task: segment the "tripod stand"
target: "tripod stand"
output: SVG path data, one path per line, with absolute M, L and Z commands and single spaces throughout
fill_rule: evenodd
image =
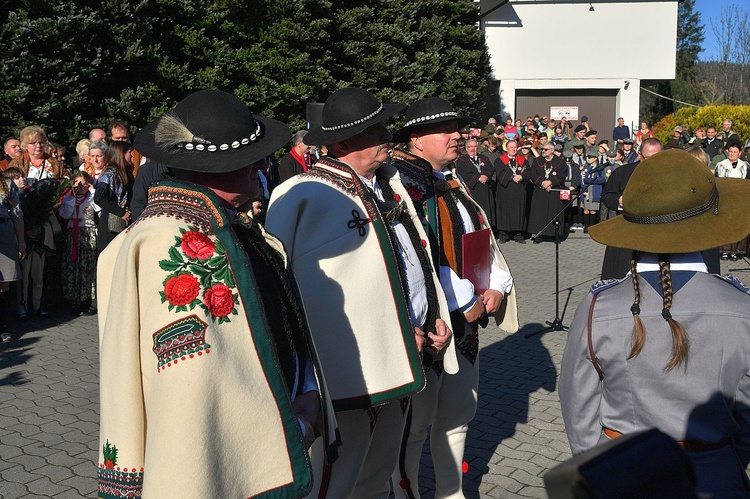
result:
M 556 307 L 555 318 L 551 321 L 546 321 L 548 327 L 527 334 L 523 337 L 528 338 L 535 335 L 553 331 L 566 331 L 568 328 L 562 325 L 562 321 L 560 315 L 559 295 L 560 291 L 559 276 L 559 256 L 561 224 L 559 218 L 573 202 L 576 199 L 571 195 L 571 200 L 567 202 L 563 208 L 549 220 L 545 226 L 541 228 L 538 232 L 531 236 L 531 240 L 536 240 L 550 224 L 555 223 L 555 234 L 554 238 L 555 248 L 555 295 Z

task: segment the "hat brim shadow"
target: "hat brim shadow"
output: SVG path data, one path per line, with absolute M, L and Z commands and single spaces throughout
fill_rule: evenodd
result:
M 360 133 L 369 127 L 375 124 L 384 122 L 405 108 L 405 104 L 395 103 L 387 103 L 383 105 L 383 110 L 374 117 L 352 126 L 336 130 L 323 130 L 322 126 L 317 127 L 309 131 L 302 140 L 304 144 L 310 146 L 320 146 L 327 145 L 346 140 Z
M 454 117 L 446 116 L 423 122 L 402 128 L 393 133 L 393 142 L 402 143 L 410 142 L 410 136 L 412 131 L 430 126 L 452 121 L 456 121 L 457 125 L 457 130 L 460 130 L 467 126 L 477 122 L 474 118 L 463 116 Z

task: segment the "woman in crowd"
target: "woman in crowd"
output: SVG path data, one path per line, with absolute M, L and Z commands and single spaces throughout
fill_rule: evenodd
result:
M 46 148 L 48 140 L 46 134 L 42 128 L 37 126 L 30 126 L 23 128 L 20 134 L 21 148 L 24 151 L 22 155 L 14 159 L 10 162 L 9 167 L 15 167 L 20 168 L 31 182 L 35 182 L 46 179 L 55 178 L 61 178 L 65 177 L 65 172 L 60 162 L 46 153 Z
M 0 341 L 9 342 L 12 338 L 9 328 L 9 320 L 12 308 L 12 302 L 9 297 L 10 283 L 19 280 L 21 276 L 19 260 L 24 258 L 26 253 L 24 235 L 23 214 L 20 207 L 20 198 L 19 191 L 13 180 L 0 176 Z
M 33 312 L 45 318 L 48 314 L 42 304 L 42 296 L 44 289 L 45 273 L 52 273 L 54 269 L 54 262 L 48 267 L 47 253 L 56 251 L 54 239 L 54 227 L 47 221 L 37 220 L 35 224 L 25 224 L 27 252 L 26 257 L 23 262 L 23 279 L 19 289 L 19 317 L 24 320 L 29 312 Z M 9 166 L 19 168 L 26 178 L 28 184 L 32 185 L 43 180 L 65 178 L 67 175 L 61 163 L 46 152 L 48 140 L 45 131 L 39 126 L 28 126 L 21 130 L 20 135 L 21 147 L 24 153 L 12 161 Z M 26 302 L 31 284 L 31 311 Z M 47 297 L 53 297 L 53 292 L 48 292 Z M 57 223 L 56 219 L 51 218 L 50 221 Z
M 89 139 L 81 139 L 76 145 L 77 163 L 73 168 L 87 172 L 93 179 L 93 168 L 88 157 L 89 149 L 91 142 Z
M 94 185 L 96 185 L 101 177 L 107 165 L 105 157 L 109 148 L 109 147 L 106 141 L 103 140 L 90 143 L 87 156 L 88 163 L 86 171 L 92 178 Z
M 506 123 L 503 129 L 506 140 L 514 140 L 519 137 L 518 133 L 518 129 L 513 125 L 513 121 L 511 117 L 506 118 Z
M 567 136 L 563 133 L 563 130 L 561 126 L 556 126 L 554 130 L 554 134 L 552 136 L 550 140 L 553 144 L 559 144 L 565 147 L 565 143 L 569 140 Z
M 72 304 L 71 313 L 75 316 L 82 315 L 93 315 L 96 309 L 91 306 L 92 301 L 95 297 L 95 285 L 97 256 L 96 247 L 97 224 L 96 219 L 96 212 L 100 208 L 93 203 L 94 190 L 91 177 L 87 172 L 79 170 L 72 179 L 72 192 L 65 196 L 59 209 L 59 215 L 63 218 L 68 220 L 68 231 L 62 263 L 62 284 L 64 298 Z
M 639 147 L 644 139 L 653 137 L 653 134 L 646 122 L 642 122 L 638 131 L 635 135 L 635 147 Z
M 133 183 L 132 164 L 132 146 L 127 142 L 114 142 L 107 147 L 104 143 L 93 142 L 89 151 L 93 161 L 95 146 L 105 153 L 105 168 L 96 186 L 94 200 L 101 209 L 98 225 L 97 242 L 97 248 L 100 252 L 104 250 L 111 240 L 131 222 L 131 215 L 129 207 Z
M 667 150 L 642 161 L 633 174 L 623 195 L 624 214 L 590 228 L 591 237 L 602 244 L 634 250 L 629 279 L 596 283 L 574 315 L 563 356 L 559 390 L 566 431 L 574 455 L 613 438 L 654 427 L 672 437 L 686 450 L 696 470 L 697 491 L 718 498 L 737 498 L 750 496 L 746 468 L 750 459 L 750 325 L 750 297 L 747 287 L 733 278 L 709 275 L 698 251 L 735 241 L 750 232 L 750 182 L 741 179 L 713 178 L 705 164 L 681 150 Z

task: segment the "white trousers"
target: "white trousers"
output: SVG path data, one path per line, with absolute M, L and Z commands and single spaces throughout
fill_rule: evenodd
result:
M 408 398 L 405 405 L 398 401 L 365 410 L 358 410 L 335 412 L 342 443 L 338 450 L 338 459 L 327 469 L 322 470 L 322 476 L 314 476 L 313 492 L 307 497 L 314 498 L 347 499 L 388 498 L 390 489 L 389 481 L 393 470 L 398 461 L 399 449 L 404 428 L 405 414 L 408 408 Z M 321 495 L 321 485 L 325 492 Z
M 422 449 L 427 437 L 427 429 L 432 426 L 430 433 L 430 447 L 434 470 L 436 487 L 435 499 L 456 498 L 464 498 L 462 487 L 463 472 L 462 468 L 468 425 L 475 415 L 478 399 L 479 361 L 478 356 L 474 365 L 458 351 L 459 372 L 453 376 L 444 372 L 438 377 L 432 369 L 427 374 L 427 386 L 423 391 L 412 397 L 411 412 L 409 424 L 408 439 L 392 478 L 396 498 L 420 498 L 418 478 Z

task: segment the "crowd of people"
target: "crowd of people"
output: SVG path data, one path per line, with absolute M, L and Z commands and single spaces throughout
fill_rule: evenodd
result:
M 632 134 L 622 117 L 618 119 L 610 140 L 592 128 L 586 115 L 581 117 L 581 123 L 574 127 L 564 117 L 559 121 L 535 114 L 526 118 L 525 124 L 519 119 L 507 118 L 503 127 L 496 118 L 490 118 L 484 128 L 466 128 L 462 130 L 461 155 L 455 164 L 474 197 L 487 213 L 499 244 L 511 241 L 525 244 L 531 235 L 534 243 L 555 239 L 554 221 L 558 212 L 564 210 L 560 218 L 560 239 L 571 232 L 581 231 L 587 233 L 590 226 L 618 214 L 618 206 L 610 207 L 602 202 L 601 195 L 607 180 L 620 165 L 637 163 L 643 157 L 640 152 L 644 143 L 656 140 L 647 123 L 641 123 L 639 130 Z M 750 178 L 750 139 L 743 144 L 732 128 L 732 121 L 726 119 L 718 133 L 715 126 L 699 127 L 692 138 L 682 126 L 674 127 L 674 136 L 661 146 L 665 149 L 689 149 L 706 152 L 708 168 L 718 177 Z M 735 260 L 745 254 L 748 245 L 743 242 L 722 250 L 722 258 Z
M 677 198 L 664 213 L 639 212 L 638 203 L 655 197 L 653 189 L 628 202 L 627 185 L 647 183 L 637 165 L 661 165 L 679 183 L 675 169 L 684 164 L 692 179 L 750 178 L 739 139 L 725 123 L 722 135 L 709 126 L 705 137 L 689 138 L 681 126 L 666 147 L 685 151 L 664 152 L 645 122 L 633 135 L 620 117 L 610 139 L 602 139 L 584 115 L 575 128 L 564 118 L 490 119 L 483 129 L 440 98 L 422 98 L 405 109 L 405 125 L 391 134 L 385 123 L 407 106 L 381 103 L 365 89 L 345 88 L 332 93 L 324 105 L 321 124 L 293 134 L 284 123 L 257 115 L 230 93 L 206 90 L 189 95 L 173 110 L 150 123 L 131 141 L 129 124 L 116 120 L 77 143 L 75 167 L 66 167 L 65 150 L 48 142 L 44 129 L 30 125 L 6 141 L 0 195 L 0 323 L 3 342 L 12 340 L 8 317 L 46 316 L 52 296 L 62 296 L 73 316 L 99 314 L 101 373 L 99 493 L 107 497 L 147 495 L 221 497 L 273 494 L 285 497 L 419 497 L 419 463 L 429 433 L 437 497 L 462 497 L 466 434 L 477 407 L 479 383 L 479 331 L 492 318 L 508 333 L 519 330 L 513 278 L 498 245 L 559 240 L 578 229 L 629 255 L 613 257 L 616 278 L 624 260 L 635 286 L 634 318 L 650 316 L 652 298 L 647 291 L 651 260 L 629 251 L 657 252 L 662 277 L 670 278 L 669 255 L 709 249 L 715 242 L 729 258 L 742 255 L 742 243 L 728 240 L 750 231 L 746 223 L 691 247 L 682 232 L 663 246 L 609 235 L 606 229 L 622 222 L 657 225 L 713 211 L 726 217 L 711 185 L 700 185 L 700 207 Z M 606 434 L 592 422 L 596 410 L 573 422 L 599 391 L 589 372 L 585 391 L 576 392 L 578 372 L 597 359 L 586 358 L 585 313 L 578 309 L 574 340 L 564 356 L 563 407 L 573 452 L 585 451 Z M 677 290 L 663 284 L 663 315 L 673 332 L 675 350 L 666 374 L 686 364 L 688 346 L 670 312 Z M 610 419 L 608 439 L 645 425 Z M 670 427 L 673 438 L 690 443 L 696 436 Z M 645 340 L 640 332 L 629 358 L 638 356 Z M 273 155 L 286 144 L 292 146 L 277 164 Z M 621 319 L 614 310 L 600 320 Z M 16 300 L 6 299 L 15 281 Z
M 129 202 L 139 159 L 130 142 L 129 124 L 116 120 L 111 123 L 109 141 L 103 129 L 93 129 L 87 138 L 78 142 L 73 167 L 69 166 L 65 154 L 65 148 L 49 141 L 45 130 L 38 126 L 27 126 L 21 130 L 18 137 L 4 141 L 4 157 L 0 165 L 4 181 L 3 198 L 6 225 L 14 227 L 15 237 L 2 238 L 7 251 L 3 255 L 12 255 L 11 247 L 18 247 L 17 258 L 3 260 L 2 278 L 10 292 L 10 282 L 15 282 L 15 300 L 4 297 L 0 306 L 0 337 L 5 343 L 13 338 L 9 328 L 10 318 L 14 313 L 19 321 L 25 321 L 31 315 L 47 317 L 50 309 L 66 304 L 73 315 L 96 315 L 96 268 L 98 255 L 116 235 L 131 222 Z

